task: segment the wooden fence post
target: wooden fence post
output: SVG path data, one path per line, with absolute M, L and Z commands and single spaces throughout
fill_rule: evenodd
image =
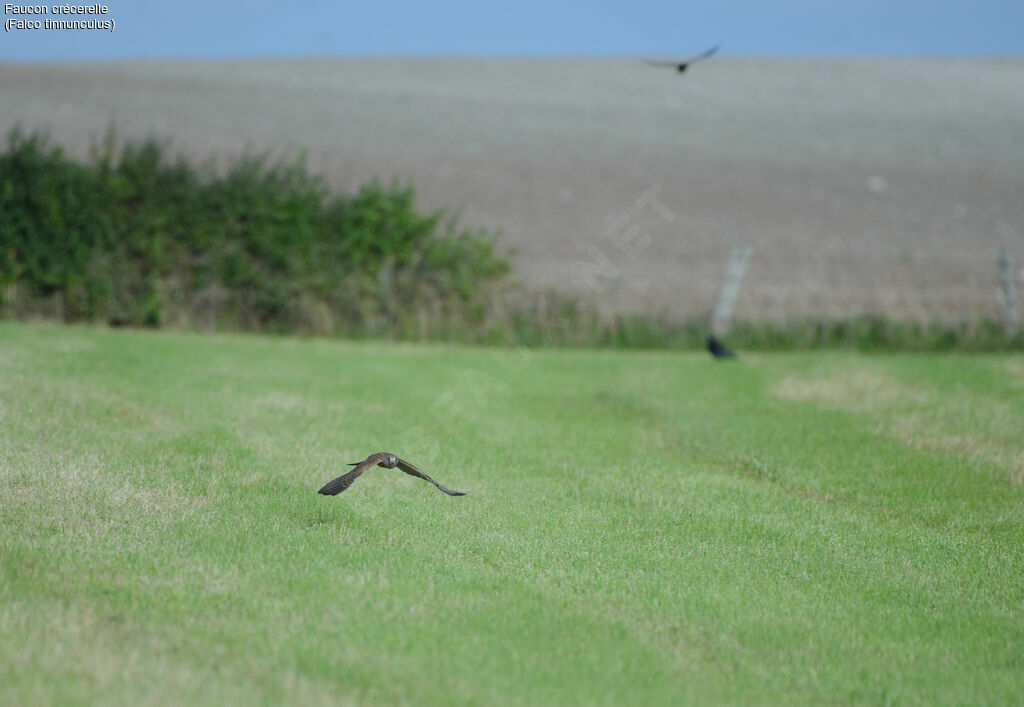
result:
M 711 333 L 716 336 L 725 336 L 730 326 L 733 312 L 747 264 L 752 252 L 751 246 L 737 246 L 732 249 L 725 273 L 724 281 L 720 290 L 717 302 L 712 313 L 710 325 Z
M 1005 248 L 1000 248 L 997 261 L 1002 288 L 1003 297 L 1005 329 L 1007 334 L 1011 336 L 1017 335 L 1018 327 L 1017 297 L 1011 257 Z

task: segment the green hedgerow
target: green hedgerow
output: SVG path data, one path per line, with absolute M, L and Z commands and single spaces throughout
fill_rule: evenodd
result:
M 17 128 L 8 134 L 6 151 L 0 157 L 0 286 L 17 288 L 19 311 L 57 311 L 63 319 L 154 326 L 169 322 L 247 329 L 331 333 L 398 329 L 399 320 L 412 316 L 417 302 L 430 302 L 435 317 L 471 322 L 480 316 L 478 301 L 511 270 L 509 264 L 495 252 L 495 234 L 456 228 L 440 211 L 423 214 L 416 207 L 413 188 L 374 182 L 363 186 L 355 196 L 332 196 L 321 178 L 308 172 L 301 156 L 290 162 L 271 162 L 264 156 L 244 156 L 220 175 L 168 157 L 168 146 L 154 139 L 119 145 L 110 132 L 85 164 L 72 160 L 39 133 L 29 135 Z

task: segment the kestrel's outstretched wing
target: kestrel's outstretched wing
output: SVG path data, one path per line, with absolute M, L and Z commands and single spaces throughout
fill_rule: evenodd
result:
M 335 495 L 339 494 L 345 490 L 360 476 L 368 469 L 373 467 L 386 457 L 386 453 L 378 453 L 369 456 L 361 462 L 351 464 L 355 468 L 343 475 L 338 477 L 324 485 L 317 493 L 327 495 Z
M 451 496 L 460 496 L 467 494 L 451 490 L 441 485 L 435 481 L 429 476 L 424 473 L 415 466 L 408 462 L 399 458 L 397 464 L 398 468 L 406 473 L 424 480 L 432 484 L 445 493 Z

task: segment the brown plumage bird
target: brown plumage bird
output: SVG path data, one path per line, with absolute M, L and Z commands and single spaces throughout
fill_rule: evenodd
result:
M 667 61 L 651 60 L 644 60 L 648 65 L 675 68 L 679 73 L 683 73 L 692 64 L 711 57 L 720 49 L 720 44 L 715 46 L 693 57 L 680 61 L 671 60 Z
M 461 496 L 467 494 L 448 489 L 439 484 L 415 466 L 391 453 L 380 452 L 369 456 L 363 461 L 349 464 L 355 468 L 329 482 L 319 489 L 319 494 L 328 495 L 337 495 L 345 490 L 360 476 L 367 470 L 375 466 L 391 469 L 397 467 L 405 473 L 422 479 L 432 484 L 445 493 L 452 496 Z

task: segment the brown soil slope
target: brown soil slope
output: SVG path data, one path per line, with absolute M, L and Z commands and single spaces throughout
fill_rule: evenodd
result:
M 1007 247 L 1019 269 L 1024 263 L 1024 62 L 1004 60 L 795 60 L 715 59 L 682 76 L 628 59 L 322 59 L 286 60 L 128 62 L 70 65 L 0 65 L 0 129 L 47 127 L 53 139 L 81 155 L 113 120 L 122 137 L 151 134 L 171 138 L 174 147 L 192 157 L 229 157 L 247 149 L 286 156 L 307 147 L 309 165 L 340 189 L 350 190 L 372 176 L 411 180 L 427 206 L 451 206 L 464 224 L 500 228 L 526 285 L 585 295 L 609 310 L 660 312 L 681 318 L 705 313 L 713 302 L 732 245 L 754 248 L 736 316 L 750 318 L 853 314 L 866 311 L 929 319 L 999 316 L 996 250 Z

